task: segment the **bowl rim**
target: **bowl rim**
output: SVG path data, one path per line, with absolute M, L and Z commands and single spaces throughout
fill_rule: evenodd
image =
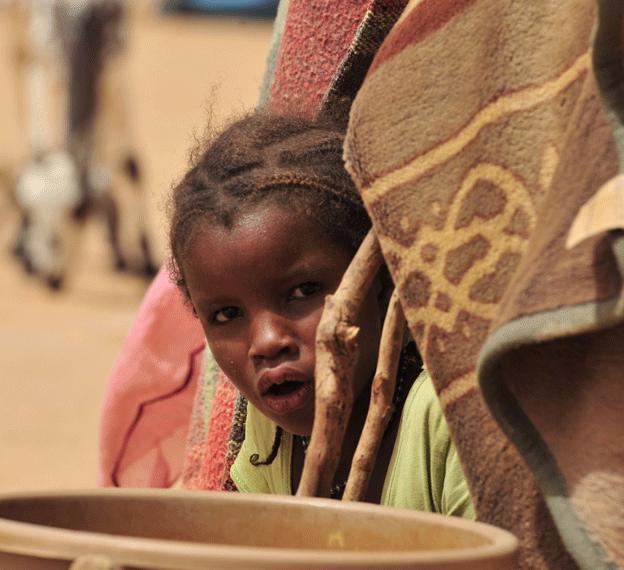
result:
M 373 515 L 391 510 L 395 518 L 439 524 L 444 518 L 444 525 L 474 532 L 490 540 L 491 544 L 448 550 L 437 549 L 412 551 L 374 550 L 362 551 L 326 550 L 219 544 L 204 544 L 188 541 L 125 536 L 90 531 L 74 530 L 16 521 L 0 517 L 0 552 L 63 560 L 70 560 L 81 556 L 97 554 L 114 558 L 124 565 L 139 564 L 146 568 L 160 568 L 168 564 L 176 568 L 192 570 L 203 568 L 208 561 L 226 566 L 240 564 L 246 567 L 278 564 L 305 567 L 313 560 L 315 564 L 335 564 L 338 553 L 341 565 L 355 567 L 369 564 L 374 560 L 375 567 L 416 563 L 451 562 L 459 558 L 467 562 L 485 557 L 492 559 L 513 559 L 518 549 L 518 539 L 510 532 L 486 523 L 438 514 L 358 502 L 346 503 L 329 499 L 210 491 L 191 491 L 176 489 L 134 489 L 107 488 L 103 489 L 26 491 L 0 493 L 0 503 L 19 500 L 88 499 L 115 497 L 121 500 L 125 498 L 168 498 L 186 501 L 248 503 L 257 503 L 259 498 L 266 503 L 276 505 L 305 504 L 314 508 L 353 511 Z M 302 561 L 303 555 L 311 556 L 306 563 Z

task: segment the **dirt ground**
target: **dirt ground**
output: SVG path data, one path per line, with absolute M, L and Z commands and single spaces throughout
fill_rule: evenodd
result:
M 24 274 L 9 252 L 16 227 L 16 217 L 5 186 L 0 185 L 0 384 L 0 490 L 89 487 L 95 485 L 99 412 L 108 374 L 148 284 L 145 280 L 114 272 L 101 221 L 92 220 L 83 231 L 80 256 L 64 290 L 55 294 Z M 143 164 L 149 195 L 149 225 L 160 261 L 167 255 L 163 205 L 170 184 L 183 172 L 195 135 L 202 132 L 210 108 L 217 120 L 252 106 L 256 100 L 271 36 L 271 22 L 240 18 L 163 16 L 150 9 L 148 4 L 139 4 L 134 7 L 130 29 L 132 129 Z M 6 13 L 0 10 L 0 172 L 15 172 L 23 155 L 23 139 L 16 99 L 17 88 L 12 66 L 11 25 Z

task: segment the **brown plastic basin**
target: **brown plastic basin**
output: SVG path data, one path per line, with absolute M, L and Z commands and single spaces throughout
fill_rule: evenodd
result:
M 518 541 L 510 533 L 485 524 L 432 514 L 359 503 L 346 503 L 322 499 L 299 499 L 294 497 L 172 490 L 99 490 L 0 495 L 0 568 L 21 570 L 63 568 L 108 568 L 113 567 L 188 570 L 220 568 L 395 568 L 488 570 L 513 568 Z

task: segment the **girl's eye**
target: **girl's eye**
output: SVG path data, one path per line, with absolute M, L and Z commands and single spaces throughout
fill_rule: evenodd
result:
M 242 311 L 238 308 L 233 306 L 229 306 L 218 310 L 213 313 L 211 318 L 212 322 L 221 324 L 226 323 L 240 316 Z
M 290 295 L 290 299 L 303 299 L 313 295 L 321 289 L 321 285 L 319 283 L 311 282 L 306 282 L 299 285 L 293 289 Z

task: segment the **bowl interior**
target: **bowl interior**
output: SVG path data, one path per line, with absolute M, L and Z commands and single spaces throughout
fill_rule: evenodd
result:
M 250 495 L 231 496 L 219 493 L 102 493 L 99 494 L 17 497 L 0 499 L 0 519 L 29 523 L 50 527 L 129 537 L 160 539 L 208 544 L 325 550 L 366 551 L 405 551 L 462 549 L 486 546 L 495 543 L 484 525 L 466 526 L 451 524 L 443 517 L 415 517 L 413 511 L 375 507 L 354 503 L 348 504 L 328 501 L 281 499 Z

